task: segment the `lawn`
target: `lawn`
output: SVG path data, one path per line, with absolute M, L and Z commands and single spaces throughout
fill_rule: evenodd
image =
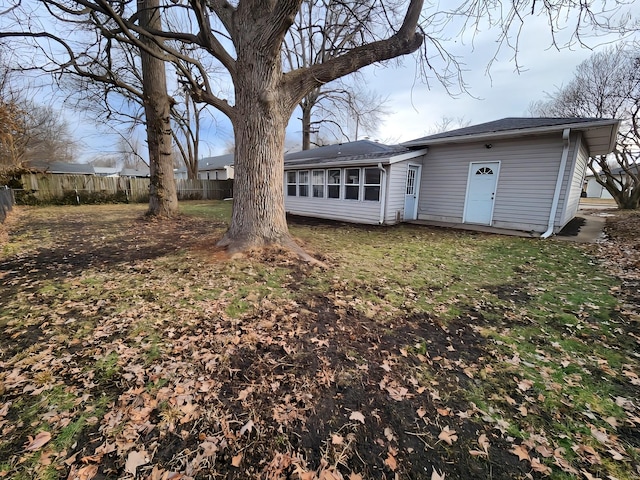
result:
M 21 479 L 320 479 L 631 479 L 640 477 L 640 346 L 638 214 L 621 214 L 608 221 L 608 242 L 588 247 L 551 240 L 544 241 L 415 226 L 373 227 L 290 219 L 291 233 L 329 268 L 305 265 L 289 254 L 275 249 L 229 260 L 215 246 L 230 216 L 230 202 L 185 202 L 180 217 L 168 223 L 143 219 L 144 205 L 18 208 L 8 223 L 0 251 L 0 478 Z

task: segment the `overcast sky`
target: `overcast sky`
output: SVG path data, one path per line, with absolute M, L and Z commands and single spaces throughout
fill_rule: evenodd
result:
M 415 57 L 404 57 L 401 66 L 370 66 L 362 71 L 368 87 L 388 99 L 386 106 L 389 112 L 373 139 L 388 143 L 403 142 L 429 134 L 443 117 L 462 118 L 466 123 L 475 124 L 513 116 L 530 116 L 529 107 L 531 103 L 545 98 L 545 92 L 553 92 L 572 78 L 575 67 L 594 52 L 611 44 L 614 38 L 584 38 L 591 49 L 577 45 L 559 50 L 553 46 L 549 28 L 543 18 L 527 17 L 521 35 L 517 61 L 521 71 L 516 70 L 513 50 L 504 49 L 496 56 L 489 73 L 486 68 L 496 53 L 497 30 L 487 30 L 473 37 L 468 33 L 445 44 L 449 52 L 457 56 L 463 66 L 463 77 L 469 92 L 452 97 L 434 78 L 427 85 L 418 77 Z M 200 147 L 201 156 L 221 155 L 233 140 L 229 122 L 221 115 L 217 113 L 217 122 L 203 135 L 206 139 Z M 82 136 L 88 146 L 82 154 L 84 161 L 94 158 L 99 151 L 107 152 L 117 139 L 111 139 L 82 122 L 77 122 L 76 133 Z M 300 141 L 300 123 L 295 112 L 287 130 L 288 149 L 293 150 Z M 561 34 L 558 38 L 561 44 L 565 39 Z

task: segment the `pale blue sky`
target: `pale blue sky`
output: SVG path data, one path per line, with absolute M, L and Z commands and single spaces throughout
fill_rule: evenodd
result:
M 389 143 L 406 141 L 426 135 L 444 117 L 463 118 L 468 122 L 475 124 L 510 116 L 527 116 L 530 104 L 545 97 L 545 92 L 552 92 L 572 78 L 575 67 L 592 53 L 612 42 L 614 38 L 583 38 L 591 49 L 579 45 L 559 50 L 553 46 L 549 28 L 541 17 L 527 17 L 521 35 L 517 61 L 521 71 L 517 73 L 513 50 L 504 47 L 495 58 L 489 73 L 486 68 L 496 53 L 498 31 L 488 28 L 472 37 L 470 32 L 445 44 L 449 51 L 458 57 L 464 68 L 463 76 L 469 91 L 452 98 L 437 81 L 432 78 L 428 88 L 416 75 L 416 59 L 411 56 L 403 58 L 401 66 L 370 66 L 362 71 L 367 85 L 381 95 L 388 97 L 387 108 L 391 113 L 385 116 L 377 134 L 373 138 Z M 100 131 L 78 112 L 67 111 L 65 115 L 73 126 L 75 132 L 86 144 L 81 156 L 84 161 L 114 149 L 118 140 L 117 136 L 108 134 L 108 130 Z M 222 154 L 232 140 L 232 129 L 225 117 L 214 111 L 217 121 L 208 134 L 204 132 L 205 139 L 200 148 L 201 156 Z M 287 129 L 288 149 L 295 149 L 300 137 L 299 115 L 295 112 Z M 562 43 L 571 32 L 569 28 L 558 36 L 557 40 Z M 140 143 L 144 145 L 144 133 L 140 128 Z

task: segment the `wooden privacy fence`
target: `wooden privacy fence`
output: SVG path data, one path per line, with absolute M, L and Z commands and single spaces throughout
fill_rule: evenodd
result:
M 9 211 L 11 211 L 13 206 L 15 202 L 14 195 L 12 190 L 6 187 L 0 186 L 0 223 L 4 223 Z
M 17 203 L 73 203 L 130 202 L 146 202 L 149 198 L 150 178 L 107 177 L 84 175 L 25 174 L 21 176 L 22 190 L 17 191 L 16 199 Z M 196 199 L 194 200 L 222 199 L 232 197 L 233 193 L 233 180 L 195 180 L 177 179 L 176 184 L 179 200 Z

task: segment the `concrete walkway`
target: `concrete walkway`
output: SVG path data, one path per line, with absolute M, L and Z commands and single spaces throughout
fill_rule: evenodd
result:
M 575 218 L 584 218 L 584 223 L 580 226 L 576 235 L 562 235 L 562 233 L 551 238 L 558 240 L 581 243 L 597 243 L 605 239 L 604 228 L 606 224 L 606 218 L 613 214 L 608 212 L 615 210 L 617 207 L 614 200 L 600 199 L 581 199 L 579 208 Z
M 606 217 L 601 215 L 595 214 L 591 212 L 583 212 L 579 211 L 576 217 L 584 219 L 584 223 L 580 226 L 576 235 L 564 235 L 561 233 L 552 237 L 554 240 L 582 243 L 597 243 L 605 239 L 604 229 L 606 222 Z

